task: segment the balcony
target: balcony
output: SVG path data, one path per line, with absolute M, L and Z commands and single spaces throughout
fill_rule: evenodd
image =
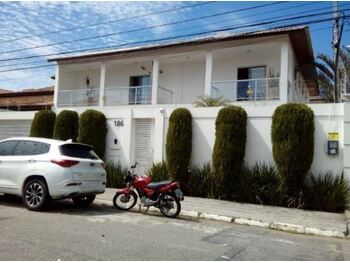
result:
M 107 106 L 130 105 L 144 105 L 151 104 L 152 100 L 152 87 L 149 85 L 145 86 L 122 87 L 108 88 L 105 89 L 105 96 L 104 105 Z M 158 96 L 157 100 L 158 104 L 168 104 L 172 103 L 173 99 L 173 91 L 160 87 L 158 87 Z
M 151 104 L 152 100 L 152 88 L 149 84 L 148 86 L 119 87 L 113 88 L 106 88 L 104 91 L 104 105 L 107 106 L 132 105 L 147 105 Z M 58 107 L 70 107 L 93 106 L 99 106 L 99 99 L 100 93 L 99 89 L 81 89 L 77 90 L 62 90 L 58 92 Z M 157 100 L 158 104 L 171 104 L 173 101 L 173 92 L 170 90 L 160 87 L 159 86 Z
M 99 89 L 80 89 L 76 90 L 62 90 L 58 91 L 58 97 L 57 99 L 59 108 L 60 107 L 66 107 L 93 106 L 98 106 L 99 104 Z
M 211 96 L 217 98 L 222 98 L 229 101 L 233 102 L 238 101 L 260 101 L 275 100 L 279 100 L 280 96 L 279 78 L 264 78 L 260 79 L 234 80 L 216 81 L 212 81 L 211 88 Z

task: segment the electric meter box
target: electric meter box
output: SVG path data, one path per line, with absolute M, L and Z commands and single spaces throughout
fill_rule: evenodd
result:
M 339 133 L 337 132 L 330 132 L 329 134 L 328 132 L 327 149 L 327 154 L 330 155 L 337 155 L 339 151 Z

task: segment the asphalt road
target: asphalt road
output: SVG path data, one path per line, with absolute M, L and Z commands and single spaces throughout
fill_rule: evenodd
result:
M 114 209 L 96 205 L 86 209 L 76 208 L 68 201 L 63 201 L 52 203 L 46 212 L 30 212 L 23 207 L 19 199 L 0 196 L 0 260 L 350 260 L 350 240 L 292 234 L 266 229 L 205 220 L 197 221 L 178 219 L 168 219 L 160 216 L 148 215 L 131 212 L 121 212 Z

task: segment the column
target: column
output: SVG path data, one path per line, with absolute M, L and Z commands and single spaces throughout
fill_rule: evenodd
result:
M 55 111 L 58 107 L 58 101 L 59 85 L 59 80 L 60 76 L 59 78 L 60 72 L 60 66 L 58 63 L 56 66 L 55 78 L 54 95 L 54 99 L 53 104 Z
M 205 90 L 204 94 L 209 97 L 211 96 L 211 92 L 212 72 L 212 61 L 213 57 L 212 56 L 212 52 L 207 52 L 206 55 L 205 73 Z
M 279 86 L 280 92 L 279 90 L 280 96 L 280 101 L 285 103 L 288 102 L 288 74 L 290 65 L 289 64 L 289 43 L 284 41 L 281 45 L 281 52 L 280 71 L 280 88 Z
M 104 106 L 104 100 L 105 94 L 104 96 L 105 86 L 105 82 L 106 68 L 106 64 L 104 63 L 103 62 L 100 66 L 100 79 L 99 96 L 99 106 L 102 107 Z
M 157 95 L 158 89 L 159 71 L 159 61 L 158 59 L 154 59 L 152 65 L 153 69 L 152 67 L 152 105 L 157 105 Z

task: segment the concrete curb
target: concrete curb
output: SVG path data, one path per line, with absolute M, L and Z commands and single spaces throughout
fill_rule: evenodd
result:
M 191 219 L 203 219 L 219 221 L 228 223 L 232 223 L 251 226 L 260 227 L 291 233 L 321 236 L 328 237 L 343 238 L 347 237 L 348 232 L 343 232 L 335 230 L 314 228 L 301 225 L 297 225 L 279 222 L 266 222 L 244 218 L 237 218 L 214 214 L 204 213 L 199 212 L 195 211 L 186 210 L 182 210 L 180 214 L 180 218 Z M 95 202 L 102 205 L 107 206 L 113 206 L 112 201 L 109 201 L 100 199 L 96 199 Z M 156 208 L 150 207 L 147 213 L 154 215 L 161 215 L 160 211 Z M 140 205 L 132 209 L 133 212 L 144 212 L 145 208 Z

